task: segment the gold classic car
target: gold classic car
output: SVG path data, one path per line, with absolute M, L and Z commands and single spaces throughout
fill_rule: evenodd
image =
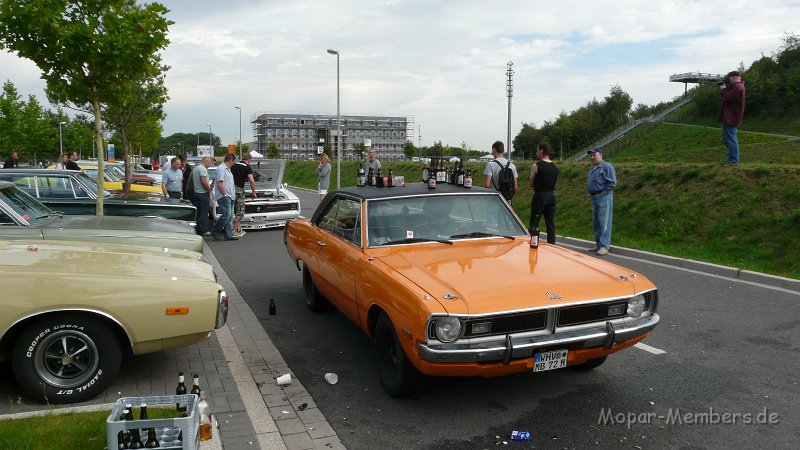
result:
M 228 301 L 225 291 L 217 282 L 212 267 L 202 260 L 199 253 L 183 250 L 93 243 L 24 240 L 20 241 L 0 241 L 0 283 L 5 291 L 0 303 L 0 360 L 10 358 L 14 377 L 22 388 L 35 398 L 54 403 L 71 403 L 90 399 L 104 390 L 119 370 L 123 351 L 130 348 L 134 354 L 149 353 L 192 344 L 207 339 L 211 331 L 224 325 L 227 317 Z
M 495 376 L 521 372 L 539 372 L 566 367 L 589 369 L 602 365 L 607 356 L 643 340 L 659 321 L 657 287 L 641 274 L 597 258 L 543 242 L 534 249 L 525 226 L 496 191 L 479 188 L 467 189 L 452 185 L 441 185 L 430 191 L 424 184 L 412 184 L 407 187 L 380 188 L 362 187 L 342 189 L 328 194 L 311 218 L 299 218 L 288 222 L 283 235 L 289 254 L 301 271 L 306 303 L 315 312 L 330 303 L 373 338 L 381 382 L 392 397 L 410 392 L 419 373 L 434 376 Z

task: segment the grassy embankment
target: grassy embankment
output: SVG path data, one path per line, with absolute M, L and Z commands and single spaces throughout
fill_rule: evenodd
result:
M 800 279 L 800 155 L 800 141 L 740 132 L 742 164 L 737 167 L 722 167 L 724 156 L 719 130 L 672 124 L 662 124 L 631 139 L 626 148 L 618 150 L 609 159 L 617 169 L 619 186 L 615 194 L 615 208 L 612 244 Z M 585 239 L 593 239 L 590 204 L 584 189 L 589 163 L 559 162 L 561 170 L 558 186 L 557 233 Z M 313 161 L 290 161 L 283 180 L 291 185 L 312 188 L 316 186 Z M 515 210 L 524 221 L 529 221 L 531 189 L 526 186 L 531 162 L 517 162 L 522 187 L 514 202 Z M 420 181 L 420 163 L 387 163 L 383 166 L 393 168 L 396 175 L 404 175 L 407 181 Z M 345 162 L 342 166 L 342 185 L 354 185 L 357 162 Z M 475 173 L 482 173 L 484 164 L 466 164 Z M 332 181 L 335 186 L 335 167 Z

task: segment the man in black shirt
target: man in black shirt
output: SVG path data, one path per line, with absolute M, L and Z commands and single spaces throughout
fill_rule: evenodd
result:
M 71 170 L 81 170 L 79 166 L 76 162 L 78 159 L 78 152 L 73 150 L 68 153 L 69 155 L 69 159 L 66 164 L 66 169 Z
M 3 168 L 7 168 L 9 169 L 18 167 L 18 154 L 16 151 L 12 151 L 12 152 L 8 159 L 5 160 Z
M 530 186 L 534 188 L 534 194 L 531 205 L 530 226 L 531 230 L 538 225 L 539 219 L 544 216 L 547 232 L 547 244 L 555 244 L 556 240 L 556 229 L 555 225 L 556 205 L 555 188 L 559 172 L 558 167 L 549 159 L 552 152 L 551 146 L 544 142 L 537 145 L 536 156 L 538 161 L 532 166 L 529 181 Z
M 243 160 L 236 163 L 230 169 L 233 175 L 236 194 L 234 213 L 233 231 L 234 235 L 240 237 L 245 234 L 241 227 L 241 219 L 243 218 L 245 210 L 244 191 L 245 182 L 249 181 L 253 200 L 256 198 L 255 189 L 254 173 L 250 166 L 250 162 L 252 158 L 249 152 L 243 155 Z

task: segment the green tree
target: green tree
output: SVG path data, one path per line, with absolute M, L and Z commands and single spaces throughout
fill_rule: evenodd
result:
M 274 141 L 269 141 L 269 142 L 267 150 L 267 155 L 266 155 L 268 158 L 277 159 L 281 158 L 281 151 L 276 142 Z
M 406 159 L 411 160 L 417 154 L 417 150 L 413 143 L 410 141 L 406 141 L 404 144 L 403 149 Z
M 353 145 L 354 155 L 356 155 L 358 160 L 365 160 L 366 148 L 363 142 L 359 142 Z
M 0 155 L 4 159 L 8 157 L 12 151 L 17 150 L 22 140 L 21 120 L 23 102 L 14 84 L 10 81 L 6 81 L 0 94 L 0 135 Z
M 42 77 L 47 85 L 48 96 L 54 103 L 77 106 L 91 104 L 95 125 L 95 146 L 98 156 L 104 156 L 102 142 L 102 104 L 119 104 L 129 83 L 140 82 L 156 75 L 161 69 L 156 54 L 168 44 L 166 33 L 172 22 L 164 18 L 168 10 L 158 2 L 139 6 L 135 0 L 76 0 L 69 2 L 61 0 L 30 0 L 25 2 L 13 1 L 0 1 L 0 49 L 7 49 L 33 61 L 42 71 Z M 98 158 L 99 190 L 103 189 L 103 158 Z M 98 195 L 97 214 L 103 215 L 103 195 Z
M 129 189 L 132 179 L 132 173 L 129 154 L 131 145 L 130 135 L 136 135 L 140 140 L 147 141 L 149 132 L 158 131 L 155 137 L 157 141 L 161 131 L 158 125 L 165 117 L 163 110 L 163 104 L 168 99 L 167 90 L 164 85 L 163 72 L 168 69 L 162 65 L 163 71 L 155 76 L 148 79 L 143 82 L 131 81 L 124 86 L 120 86 L 120 90 L 114 101 L 107 104 L 103 110 L 105 121 L 115 131 L 119 133 L 125 164 L 125 190 Z

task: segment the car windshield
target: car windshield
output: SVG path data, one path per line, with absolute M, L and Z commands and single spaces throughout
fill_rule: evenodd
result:
M 401 198 L 377 199 L 367 201 L 367 236 L 370 247 L 420 242 L 442 242 L 449 243 L 455 240 L 494 237 L 510 238 L 527 234 L 526 230 L 504 201 L 497 194 L 445 194 L 443 195 L 427 195 Z
M 76 175 L 83 184 L 88 187 L 90 191 L 96 194 L 98 191 L 98 186 L 94 178 L 90 177 L 89 175 L 84 172 L 81 172 Z M 103 196 L 107 197 L 111 195 L 110 191 L 104 190 Z
M 53 211 L 25 192 L 13 186 L 0 189 L 0 201 L 6 204 L 30 224 L 37 224 L 51 220 L 55 215 Z

